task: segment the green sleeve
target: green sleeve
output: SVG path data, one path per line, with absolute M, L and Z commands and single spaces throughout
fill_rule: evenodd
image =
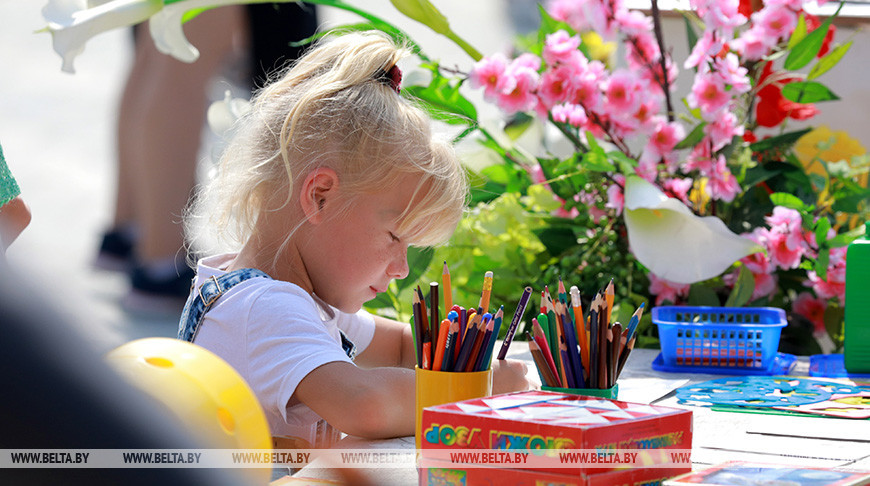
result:
M 0 206 L 2 206 L 20 194 L 20 189 L 15 179 L 7 166 L 2 150 L 2 146 L 0 146 Z

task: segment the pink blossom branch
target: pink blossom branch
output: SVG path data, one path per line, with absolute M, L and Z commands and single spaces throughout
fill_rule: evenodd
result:
M 658 7 L 657 0 L 651 0 L 651 11 L 654 23 L 654 31 L 657 43 L 659 47 L 660 55 L 659 61 L 661 69 L 662 81 L 662 87 L 664 92 L 667 111 L 668 122 L 674 122 L 674 111 L 670 95 L 669 83 L 666 64 L 666 53 L 663 36 L 661 23 L 660 12 Z

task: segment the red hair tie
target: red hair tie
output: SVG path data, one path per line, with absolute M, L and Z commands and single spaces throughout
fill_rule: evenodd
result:
M 395 64 L 388 70 L 379 70 L 376 79 L 389 87 L 399 94 L 401 89 L 400 86 L 402 79 L 402 70 Z

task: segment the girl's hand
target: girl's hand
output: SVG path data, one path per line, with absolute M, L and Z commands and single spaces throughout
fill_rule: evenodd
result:
M 528 369 L 527 365 L 521 361 L 509 359 L 501 360 L 495 359 L 492 364 L 493 374 L 493 395 L 507 393 L 517 391 L 527 390 L 531 388 L 531 383 L 526 376 Z

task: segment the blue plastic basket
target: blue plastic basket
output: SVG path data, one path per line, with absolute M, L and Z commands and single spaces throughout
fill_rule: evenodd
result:
M 781 330 L 787 324 L 784 310 L 769 307 L 757 308 L 705 307 L 677 306 L 660 306 L 652 309 L 652 320 L 658 327 L 663 363 L 669 367 L 689 370 L 700 368 L 730 368 L 736 370 L 756 370 L 763 372 L 771 368 L 777 353 Z

